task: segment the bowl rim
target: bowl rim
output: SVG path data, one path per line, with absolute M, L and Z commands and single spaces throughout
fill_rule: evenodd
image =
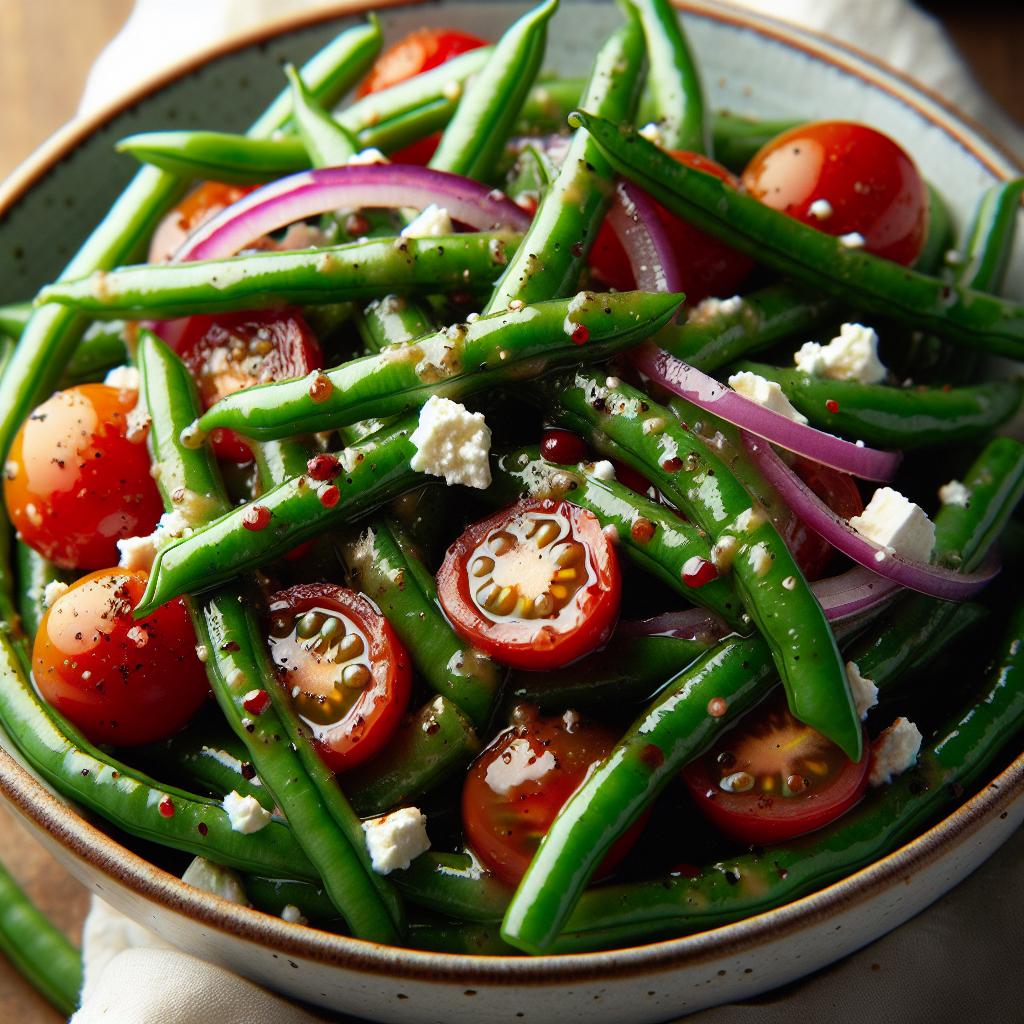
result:
M 675 939 L 593 953 L 512 957 L 435 953 L 377 944 L 290 923 L 193 888 L 117 842 L 86 818 L 80 808 L 66 803 L 0 746 L 0 792 L 31 826 L 44 832 L 70 856 L 170 912 L 187 916 L 219 932 L 305 960 L 388 977 L 440 983 L 473 981 L 493 985 L 542 987 L 574 980 L 621 978 L 717 962 L 723 957 L 739 957 L 767 941 L 777 941 L 870 900 L 886 888 L 905 883 L 974 836 L 997 817 L 1006 818 L 1013 803 L 1024 794 L 1024 752 L 962 805 L 922 834 L 864 868 L 791 903 L 727 925 Z M 682 12 L 754 31 L 840 69 L 884 91 L 953 138 L 998 179 L 1024 171 L 1018 158 L 985 128 L 954 109 L 940 96 L 862 51 L 826 35 L 729 5 L 698 0 L 671 0 Z M 0 219 L 61 160 L 105 123 L 149 96 L 213 60 L 286 33 L 345 16 L 383 8 L 418 6 L 427 0 L 336 0 L 306 11 L 294 12 L 232 35 L 168 67 L 87 116 L 73 120 L 50 137 L 0 185 Z

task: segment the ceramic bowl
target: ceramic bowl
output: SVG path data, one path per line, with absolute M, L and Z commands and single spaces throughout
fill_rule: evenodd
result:
M 1024 755 L 931 830 L 865 870 L 773 912 L 687 938 L 599 954 L 535 958 L 454 957 L 380 947 L 286 923 L 193 890 L 126 848 L 48 790 L 12 754 L 0 753 L 0 788 L 38 837 L 74 875 L 117 907 L 181 948 L 301 1000 L 379 1021 L 473 1023 L 483 1020 L 584 1022 L 591 1024 L 656 1021 L 728 1000 L 743 999 L 813 971 L 895 928 L 952 887 L 997 848 L 1024 818 Z M 365 6 L 352 2 L 334 7 L 334 17 L 293 18 L 205 54 L 86 122 L 60 132 L 0 188 L 0 302 L 23 298 L 55 275 L 131 175 L 131 160 L 113 155 L 112 142 L 133 131 L 166 127 L 242 127 L 279 88 L 279 61 L 304 59 Z M 759 116 L 848 117 L 870 122 L 898 138 L 948 199 L 960 224 L 981 188 L 1022 171 L 979 126 L 965 124 L 937 99 L 855 51 L 806 32 L 726 7 L 680 4 L 714 106 Z M 619 17 L 612 4 L 565 0 L 551 32 L 549 63 L 565 73 L 585 73 L 597 44 Z M 391 37 L 421 24 L 454 24 L 492 37 L 524 6 L 519 3 L 449 3 L 390 7 L 381 18 Z M 1021 281 L 1024 252 L 1016 253 L 1013 279 Z

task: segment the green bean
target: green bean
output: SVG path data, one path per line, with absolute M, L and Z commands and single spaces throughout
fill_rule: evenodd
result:
M 561 169 L 540 203 L 518 254 L 513 257 L 483 310 L 486 314 L 506 309 L 513 300 L 530 303 L 573 293 L 589 247 L 595 238 L 611 195 L 611 171 L 606 161 L 584 132 L 575 134 Z M 634 10 L 630 6 L 626 24 L 616 31 L 597 54 L 591 76 L 582 98 L 582 105 L 598 111 L 616 121 L 631 118 L 643 79 L 644 49 L 642 30 Z
M 633 180 L 669 209 L 764 264 L 860 308 L 916 330 L 925 330 L 960 346 L 1019 357 L 1024 353 L 1024 306 L 919 273 L 846 244 L 841 240 L 801 223 L 725 185 L 715 177 L 683 166 L 628 128 L 621 129 L 604 118 L 580 113 L 572 115 L 573 126 L 583 127 L 618 172 Z
M 92 323 L 86 330 L 64 370 L 61 380 L 63 386 L 100 379 L 111 369 L 126 362 L 128 355 L 126 341 L 127 325 L 121 321 Z
M 0 502 L 0 634 L 9 641 L 27 675 L 29 671 L 28 655 L 26 649 L 26 637 L 15 598 L 16 584 L 11 568 L 11 548 L 12 532 L 5 505 Z
M 799 121 L 789 119 L 759 120 L 725 111 L 715 113 L 712 123 L 713 141 L 713 153 L 716 160 L 735 173 L 740 174 L 761 148 L 777 136 L 798 125 Z
M 927 182 L 928 198 L 928 228 L 922 248 L 913 265 L 915 269 L 928 274 L 938 273 L 943 267 L 953 239 L 953 228 L 952 219 L 946 202 L 933 184 Z
M 603 527 L 615 528 L 620 551 L 635 564 L 660 580 L 688 601 L 708 608 L 736 628 L 744 627 L 742 605 L 729 578 L 721 576 L 700 587 L 687 586 L 684 573 L 687 564 L 693 558 L 710 561 L 711 545 L 705 532 L 684 520 L 661 504 L 639 495 L 616 480 L 605 480 L 595 475 L 593 464 L 558 466 L 540 458 L 536 448 L 514 451 L 492 460 L 492 487 L 487 494 L 488 499 L 501 503 L 522 497 L 543 498 L 557 495 L 593 513 Z
M 566 79 L 560 78 L 546 78 L 542 76 L 529 93 L 514 130 L 516 135 L 540 135 L 553 132 L 563 132 L 567 130 L 566 117 L 577 105 L 586 86 L 586 80 L 581 78 Z
M 77 1008 L 82 979 L 81 956 L 61 931 L 35 906 L 6 869 L 0 864 L 0 950 L 31 985 L 66 1017 Z
M 395 875 L 396 885 L 407 898 L 423 909 L 433 910 L 468 921 L 492 921 L 500 917 L 508 903 L 510 892 L 507 887 L 479 865 L 474 858 L 460 854 L 451 854 L 429 851 L 414 860 L 408 869 Z
M 488 657 L 475 649 L 455 633 L 438 604 L 436 584 L 433 575 L 423 564 L 408 537 L 394 524 L 379 518 L 355 540 L 342 545 L 342 556 L 362 591 L 378 605 L 409 651 L 414 665 L 434 692 L 453 702 L 481 731 L 489 723 L 502 677 L 501 669 Z
M 0 379 L 0 459 L 4 458 L 14 436 L 30 409 L 53 388 L 88 324 L 73 310 L 55 304 L 37 309 L 24 330 L 15 353 Z M 149 167 L 141 169 L 60 275 L 63 281 L 110 269 L 134 257 L 150 237 L 157 223 L 183 192 L 183 183 L 173 175 Z M 367 46 L 366 28 L 358 27 L 344 32 L 303 66 L 303 78 L 320 101 L 332 102 L 351 86 L 352 55 Z M 290 113 L 290 97 L 283 91 L 249 130 L 250 137 L 265 139 L 284 124 Z
M 16 543 L 16 570 L 18 582 L 19 607 L 21 626 L 29 643 L 33 640 L 46 610 L 44 594 L 47 584 L 54 582 L 70 583 L 74 575 L 56 567 L 19 539 Z
M 538 6 L 526 12 L 503 34 L 487 63 L 476 77 L 467 84 L 454 115 L 445 130 L 428 166 L 484 181 L 489 180 L 508 137 L 531 88 L 544 57 L 548 22 L 557 9 L 559 0 L 544 0 Z
M 293 118 L 300 137 L 313 167 L 344 165 L 359 149 L 358 141 L 326 112 L 307 88 L 295 67 L 290 63 L 285 65 L 284 70 L 291 87 Z
M 1024 189 L 1024 178 L 1016 178 L 990 187 L 981 197 L 967 236 L 963 262 L 957 269 L 958 280 L 974 289 L 995 292 L 1000 290 L 1012 252 L 1012 244 Z
M 386 295 L 367 304 L 357 320 L 357 328 L 368 354 L 377 353 L 391 346 L 406 344 L 434 330 L 434 326 L 420 306 L 399 295 Z
M 605 295 L 585 292 L 569 300 L 553 300 L 514 310 L 507 310 L 447 328 L 410 344 L 399 344 L 377 354 L 356 359 L 318 375 L 330 383 L 317 392 L 306 378 L 255 386 L 225 397 L 198 419 L 199 430 L 204 434 L 225 427 L 257 440 L 336 428 L 372 417 L 396 415 L 420 406 L 434 394 L 457 400 L 500 382 L 530 379 L 549 369 L 585 361 L 599 361 L 636 343 L 665 324 L 679 307 L 680 295 L 632 292 Z
M 900 387 L 830 380 L 792 369 L 783 369 L 756 363 L 743 362 L 734 367 L 735 371 L 750 371 L 777 382 L 794 406 L 816 426 L 852 440 L 861 440 L 873 446 L 906 450 L 982 439 L 1011 418 L 1020 406 L 1022 390 L 1020 380 L 1004 379 L 968 387 L 952 388 Z
M 32 314 L 32 305 L 29 301 L 22 303 L 16 303 L 0 306 L 0 334 L 4 334 L 15 340 L 20 337 Z
M 57 283 L 42 289 L 37 303 L 62 303 L 101 319 L 144 317 L 172 318 L 178 316 L 274 306 L 282 302 L 316 305 L 350 299 L 370 299 L 385 291 L 436 292 L 489 283 L 520 239 L 512 233 L 473 233 L 431 239 L 379 238 L 316 249 L 248 254 L 223 259 L 173 264 L 132 266 Z
M 308 922 L 322 929 L 345 933 L 345 923 L 321 886 L 291 879 L 281 879 L 249 874 L 244 877 L 243 882 L 246 894 L 254 907 L 266 913 L 279 917 L 287 906 L 295 907 Z

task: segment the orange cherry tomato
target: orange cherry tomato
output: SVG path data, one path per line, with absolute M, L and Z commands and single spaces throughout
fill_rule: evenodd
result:
M 658 203 L 654 202 L 659 218 L 667 229 L 671 240 L 676 270 L 689 306 L 709 296 L 729 296 L 735 293 L 754 265 L 749 258 L 669 212 Z M 635 288 L 636 284 L 624 250 L 606 221 L 601 227 L 590 254 L 590 266 L 596 278 L 605 285 L 623 291 Z M 739 187 L 739 180 L 721 165 L 703 155 L 682 150 L 670 152 L 674 158 L 685 165 L 716 176 L 735 187 Z
M 137 622 L 131 613 L 146 589 L 146 572 L 107 568 L 79 579 L 53 603 L 42 619 L 33 647 L 33 670 L 35 681 L 45 699 L 94 742 L 127 747 L 166 739 L 183 727 L 205 701 L 209 691 L 206 673 L 196 651 L 196 637 L 182 599 L 173 600 Z
M 469 527 L 449 548 L 438 575 L 438 597 L 456 632 L 499 662 L 520 668 L 539 670 L 561 667 L 597 649 L 606 642 L 618 616 L 622 580 L 615 552 L 594 514 L 564 501 L 524 501 Z
M 210 181 L 202 183 L 165 216 L 153 234 L 149 251 L 148 261 L 152 263 L 169 262 L 186 238 L 200 226 L 259 186 L 255 185 L 237 185 Z
M 924 244 L 928 222 L 928 190 L 913 161 L 894 140 L 870 127 L 847 121 L 821 121 L 795 127 L 770 141 L 752 159 L 741 177 L 747 191 L 765 204 L 832 235 L 861 234 L 866 250 L 904 265 L 912 265 Z
M 572 710 L 560 717 L 540 718 L 531 707 L 521 706 L 515 709 L 516 724 L 496 737 L 471 766 L 464 783 L 462 798 L 463 827 L 469 844 L 483 863 L 501 880 L 514 887 L 519 882 L 559 810 L 584 780 L 593 764 L 605 757 L 615 745 L 616 736 L 604 727 L 581 720 Z M 613 845 L 598 870 L 598 877 L 609 874 L 632 847 L 646 820 L 646 815 Z
M 383 52 L 357 90 L 357 95 L 361 97 L 387 88 L 440 65 L 462 53 L 487 45 L 486 41 L 475 36 L 452 29 L 436 28 L 422 28 L 412 32 Z
M 33 411 L 15 436 L 4 472 L 4 496 L 11 522 L 25 542 L 53 563 L 65 568 L 91 569 L 115 565 L 118 561 L 117 539 L 151 533 L 164 509 L 153 478 L 143 425 L 130 427 L 129 415 L 136 405 L 138 393 L 101 384 L 84 384 L 56 393 Z
M 273 596 L 270 603 L 270 652 L 296 711 L 310 729 L 318 752 L 332 770 L 338 772 L 357 766 L 379 751 L 399 726 L 410 698 L 412 673 L 409 655 L 390 625 L 370 601 L 358 593 L 327 583 L 296 585 Z

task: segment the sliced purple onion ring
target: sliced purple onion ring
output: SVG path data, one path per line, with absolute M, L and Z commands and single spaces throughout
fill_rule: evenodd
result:
M 685 640 L 718 640 L 729 634 L 731 630 L 724 622 L 712 613 L 702 608 L 692 607 L 684 610 L 666 612 L 647 619 L 620 622 L 617 631 L 620 635 L 631 636 L 664 636 Z
M 906 559 L 861 535 L 846 521 L 837 515 L 808 488 L 763 439 L 744 431 L 743 440 L 762 473 L 788 503 L 795 515 L 843 554 L 870 571 L 899 585 L 935 597 L 948 600 L 963 600 L 977 592 L 998 573 L 998 566 L 989 564 L 972 573 L 962 574 L 941 567 Z
M 677 268 L 668 230 L 658 215 L 652 198 L 633 183 L 619 180 L 616 185 L 614 198 L 607 215 L 610 227 L 615 233 L 625 252 L 638 288 L 649 291 L 661 291 L 680 292 L 684 290 Z

